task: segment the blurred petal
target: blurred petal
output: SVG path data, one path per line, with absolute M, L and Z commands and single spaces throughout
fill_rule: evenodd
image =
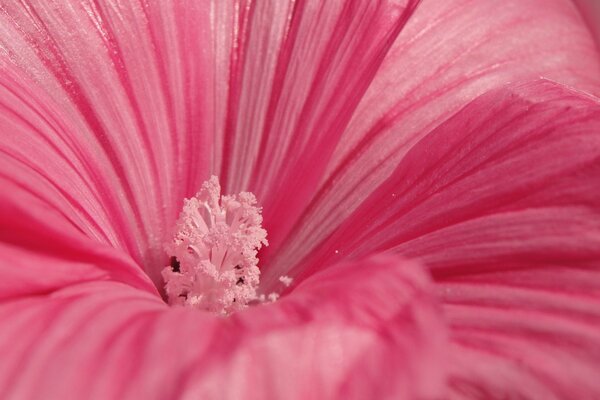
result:
M 394 173 L 351 217 L 310 262 L 314 270 L 338 257 L 354 257 L 373 251 L 389 250 L 420 259 L 433 273 L 452 332 L 451 386 L 457 398 L 498 398 L 591 399 L 600 396 L 600 385 L 595 377 L 600 366 L 600 200 L 598 185 L 600 181 L 600 106 L 597 100 L 547 81 L 515 86 L 489 93 L 474 101 L 412 148 Z
M 0 351 L 4 358 L 0 366 L 0 390 L 5 398 L 49 398 L 78 398 L 101 399 L 113 398 L 294 399 L 318 398 L 361 399 L 370 397 L 402 399 L 439 398 L 445 386 L 444 364 L 446 336 L 439 309 L 431 295 L 428 280 L 419 265 L 388 256 L 380 256 L 359 262 L 341 264 L 304 282 L 286 297 L 273 304 L 254 307 L 227 318 L 184 309 L 167 309 L 159 298 L 116 282 L 92 282 L 76 284 L 42 296 L 24 297 L 0 304 Z M 58 268 L 62 262 L 53 260 Z
M 577 263 L 558 262 L 552 263 L 524 263 L 514 266 L 515 270 L 504 270 L 494 273 L 481 273 L 488 265 L 471 266 L 471 272 L 461 277 L 447 279 L 439 283 L 440 295 L 445 304 L 444 309 L 452 331 L 450 388 L 453 398 L 466 398 L 594 399 L 600 397 L 600 382 L 596 379 L 600 365 L 600 273 L 598 264 L 574 267 Z
M 578 7 L 581 13 L 589 28 L 593 34 L 596 40 L 596 44 L 600 47 L 600 3 L 596 0 L 573 0 Z
M 281 249 L 270 248 L 274 258 L 266 260 L 275 275 L 283 273 L 284 267 L 299 260 L 328 235 L 391 173 L 406 154 L 419 140 L 470 101 L 483 93 L 510 82 L 518 82 L 545 77 L 594 93 L 600 93 L 600 61 L 596 47 L 578 12 L 570 0 L 513 0 L 501 2 L 472 0 L 451 1 L 437 0 L 424 0 L 397 39 L 357 109 L 341 140 L 319 191 Z

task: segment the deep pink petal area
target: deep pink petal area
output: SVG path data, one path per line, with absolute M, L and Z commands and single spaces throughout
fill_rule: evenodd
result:
M 594 93 L 600 93 L 600 66 L 597 48 L 578 11 L 570 0 L 513 0 L 500 2 L 472 0 L 449 1 L 441 0 L 425 0 L 419 6 L 397 39 L 353 116 L 330 163 L 320 190 L 286 241 L 282 252 L 267 262 L 274 270 L 297 261 L 300 253 L 306 254 L 333 231 L 394 169 L 412 146 L 433 129 L 479 95 L 506 84 L 545 77 Z
M 451 330 L 452 370 L 449 382 L 456 398 L 495 398 L 592 399 L 600 396 L 600 385 L 596 377 L 600 364 L 600 208 L 600 105 L 597 100 L 548 81 L 496 90 L 477 99 L 414 146 L 391 176 L 319 251 L 313 269 L 338 257 L 351 257 L 374 251 L 389 250 L 420 259 L 433 273 Z
M 167 309 L 160 299 L 119 283 L 103 282 L 83 283 L 59 290 L 45 296 L 25 297 L 0 304 L 0 317 L 3 322 L 0 332 L 0 391 L 6 399 L 39 398 L 40 392 L 48 399 L 68 398 L 223 399 L 353 399 L 376 398 L 387 399 L 440 398 L 445 384 L 444 365 L 446 332 L 428 280 L 419 265 L 389 256 L 379 256 L 361 262 L 340 264 L 304 282 L 277 303 L 254 307 L 227 318 L 181 309 Z

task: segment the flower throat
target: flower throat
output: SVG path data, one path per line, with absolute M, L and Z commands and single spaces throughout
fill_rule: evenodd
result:
M 163 269 L 162 274 L 165 281 L 165 289 L 170 305 L 180 305 L 226 315 L 244 308 L 252 301 L 258 299 L 256 290 L 259 282 L 260 271 L 258 267 L 257 251 L 264 245 L 268 245 L 266 231 L 262 227 L 261 209 L 256 206 L 256 198 L 252 193 L 244 192 L 231 196 L 221 196 L 221 188 L 217 177 L 212 176 L 208 181 L 204 182 L 199 192 L 193 197 L 185 200 L 183 209 L 177 221 L 173 239 L 165 245 L 165 249 L 171 258 L 171 265 Z

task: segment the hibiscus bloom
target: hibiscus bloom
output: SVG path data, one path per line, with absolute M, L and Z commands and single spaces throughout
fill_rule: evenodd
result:
M 13 0 L 0 3 L 0 392 L 4 399 L 54 398 L 125 399 L 389 399 L 464 398 L 590 399 L 600 397 L 600 193 L 600 102 L 600 58 L 593 36 L 572 0 L 391 0 L 305 1 Z M 208 241 L 213 224 L 223 228 L 230 241 Z M 281 296 L 277 301 L 258 301 L 269 293 Z M 214 273 L 214 265 L 228 269 L 227 277 Z

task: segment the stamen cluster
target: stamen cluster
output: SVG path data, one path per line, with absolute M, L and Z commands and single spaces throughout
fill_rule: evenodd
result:
M 266 231 L 262 227 L 261 209 L 256 206 L 256 197 L 251 193 L 245 192 L 231 196 L 221 196 L 221 188 L 217 177 L 212 176 L 193 198 L 185 200 L 184 208 L 177 221 L 174 237 L 165 247 L 167 252 L 172 258 L 171 265 L 163 269 L 162 274 L 165 281 L 165 289 L 170 305 L 180 305 L 200 309 L 224 315 L 245 308 L 250 301 L 257 299 L 256 289 L 259 282 L 260 271 L 258 267 L 257 251 L 264 245 L 268 245 Z

